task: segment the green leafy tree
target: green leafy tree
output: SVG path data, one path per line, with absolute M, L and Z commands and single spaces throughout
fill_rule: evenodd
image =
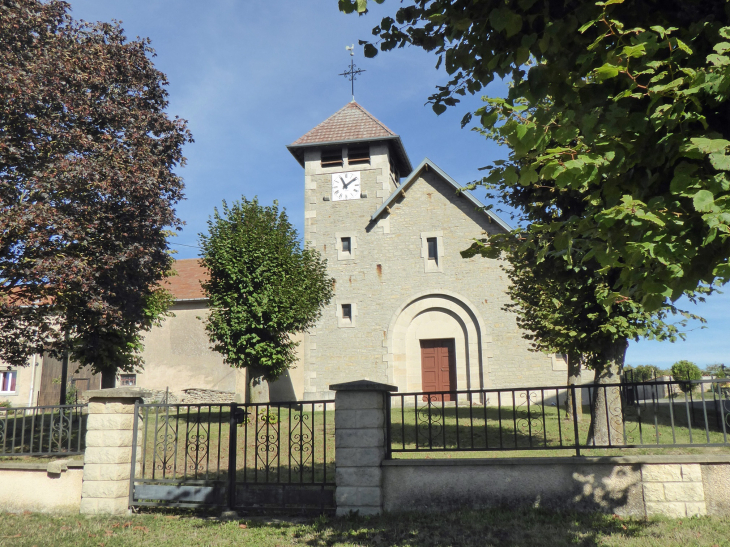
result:
M 166 77 L 152 63 L 153 52 L 147 39 L 127 41 L 119 24 L 77 22 L 69 16 L 69 4 L 57 0 L 0 0 L 0 267 L 0 359 L 23 366 L 31 354 L 45 351 L 59 358 L 65 356 L 102 374 L 102 387 L 112 387 L 117 370 L 132 370 L 141 364 L 139 333 L 155 323 L 151 314 L 166 297 L 157 290 L 173 262 L 167 251 L 167 230 L 180 228 L 173 206 L 182 198 L 183 183 L 173 170 L 184 163 L 182 148 L 191 138 L 184 121 L 167 117 Z
M 711 375 L 718 378 L 727 378 L 727 371 L 725 366 L 721 363 L 715 363 L 706 366 L 704 371 L 706 375 Z
M 671 370 L 672 377 L 678 382 L 678 386 L 681 391 L 687 393 L 697 388 L 693 386 L 690 381 L 694 380 L 694 381 L 702 379 L 702 372 L 696 364 L 687 360 L 680 360 L 672 365 Z
M 556 197 L 569 193 L 585 201 L 581 211 L 556 211 L 553 219 L 531 226 L 542 254 L 564 255 L 569 263 L 593 258 L 604 268 L 615 268 L 619 275 L 603 299 L 609 305 L 618 298 L 631 298 L 651 310 L 713 281 L 723 283 L 730 279 L 730 184 L 729 180 L 730 112 L 726 96 L 730 88 L 728 2 L 633 0 L 502 1 L 412 0 L 373 29 L 382 51 L 413 44 L 436 54 L 452 78 L 430 98 L 437 113 L 458 102 L 458 95 L 477 92 L 497 77 L 511 80 L 507 98 L 491 98 L 478 114 L 485 135 L 510 146 L 510 159 L 496 164 L 484 182 L 506 194 L 528 192 L 547 210 L 554 208 Z M 367 11 L 367 0 L 338 0 L 342 11 Z M 363 42 L 368 57 L 378 53 L 374 44 Z
M 585 268 L 603 276 L 587 306 L 597 303 L 619 320 L 613 342 L 596 348 L 593 364 L 598 380 L 616 375 L 622 365 L 628 339 L 643 335 L 641 323 L 620 320 L 624 303 L 639 313 L 674 313 L 673 302 L 683 295 L 699 300 L 715 286 L 730 281 L 730 160 L 730 113 L 727 96 L 730 85 L 728 2 L 636 0 L 632 1 L 546 0 L 509 1 L 409 0 L 372 30 L 379 43 L 363 42 L 366 56 L 411 44 L 435 53 L 451 78 L 429 98 L 437 114 L 458 102 L 459 94 L 476 93 L 497 77 L 510 82 L 506 98 L 488 98 L 476 115 L 483 135 L 509 147 L 509 159 L 493 163 L 482 182 L 494 197 L 520 210 L 519 245 L 539 260 L 561 259 L 566 270 Z M 339 0 L 341 10 L 366 12 L 367 0 Z M 489 242 L 498 250 L 515 244 L 506 238 Z M 580 331 L 588 333 L 596 326 L 588 322 Z M 467 125 L 473 117 L 469 113 L 462 122 Z
M 315 249 L 302 249 L 297 232 L 290 223 L 284 210 L 280 211 L 276 202 L 271 206 L 261 206 L 256 198 L 249 202 L 245 197 L 229 206 L 224 201 L 221 212 L 216 208 L 208 224 L 208 234 L 199 234 L 203 265 L 208 269 L 211 278 L 202 285 L 210 302 L 210 314 L 207 320 L 206 328 L 214 349 L 224 355 L 226 362 L 235 367 L 247 367 L 251 387 L 276 379 L 295 362 L 297 344 L 290 336 L 313 326 L 333 296 L 333 280 L 327 276 L 325 261 Z
M 717 379 L 728 379 L 728 371 L 724 364 L 720 363 L 716 363 L 706 366 L 705 369 L 704 374 Z M 712 391 L 720 393 L 723 390 L 727 390 L 730 385 L 728 382 L 719 382 L 711 384 Z
M 678 329 L 685 324 L 683 320 L 672 323 L 666 321 L 672 310 L 649 313 L 629 299 L 615 304 L 610 311 L 596 301 L 595 292 L 607 290 L 605 276 L 584 266 L 566 269 L 561 261 L 553 258 L 537 260 L 534 252 L 525 252 L 522 246 L 515 244 L 507 256 L 506 271 L 511 283 L 508 289 L 510 300 L 503 308 L 516 314 L 518 323 L 534 350 L 552 353 L 562 353 L 568 356 L 568 385 L 578 384 L 581 364 L 596 370 L 598 383 L 617 383 L 621 380 L 611 367 L 602 367 L 599 360 L 607 348 L 614 347 L 629 328 L 634 332 L 634 338 L 644 337 L 650 339 L 673 340 L 684 335 Z M 610 427 L 611 442 L 615 443 L 621 438 L 623 429 L 621 422 L 616 419 L 611 423 L 600 409 L 620 407 L 620 393 L 618 389 L 608 388 L 594 393 L 590 434 L 597 444 L 607 444 Z M 477 254 L 493 254 L 493 249 L 477 243 L 461 255 L 467 257 Z M 572 400 L 567 400 L 569 418 L 572 413 Z M 624 337 L 624 353 L 627 344 Z
M 663 371 L 654 365 L 640 365 L 636 366 L 626 365 L 623 370 L 632 372 L 630 379 L 636 382 L 645 382 L 654 380 L 663 375 Z

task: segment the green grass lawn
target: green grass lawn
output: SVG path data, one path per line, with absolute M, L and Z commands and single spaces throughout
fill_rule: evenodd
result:
M 434 402 L 429 406 L 427 402 L 417 401 L 418 407 L 393 408 L 391 412 L 391 440 L 393 449 L 423 449 L 419 452 L 394 452 L 394 458 L 482 457 L 575 456 L 575 428 L 572 420 L 565 420 L 565 409 L 541 404 L 538 398 L 537 403 L 496 406 L 471 405 L 460 403 L 458 410 L 453 403 Z M 649 445 L 641 448 L 587 448 L 589 436 L 590 408 L 585 405 L 578 427 L 578 438 L 582 446 L 581 455 L 590 456 L 647 455 L 652 454 L 686 454 L 716 452 L 730 453 L 730 446 L 703 447 L 699 446 L 677 447 L 668 446 L 674 444 L 723 444 L 726 438 L 711 407 L 705 420 L 704 409 L 697 407 L 688 415 L 684 402 L 664 400 L 655 405 L 628 406 L 625 410 L 623 423 L 613 435 L 612 442 L 620 445 L 623 438 L 627 444 Z M 466 451 L 457 452 L 449 451 L 458 447 Z
M 63 517 L 34 514 L 0 514 L 0 545 L 18 547 L 76 547 L 247 546 L 266 547 L 295 545 L 306 546 L 523 546 L 579 546 L 663 547 L 730 546 L 730 519 L 709 517 L 668 520 L 623 519 L 609 515 L 557 513 L 534 509 L 495 510 L 461 511 L 436 515 L 403 514 L 372 518 L 327 518 L 288 520 L 242 520 L 228 522 L 169 514 L 148 514 L 118 518 L 67 516 Z

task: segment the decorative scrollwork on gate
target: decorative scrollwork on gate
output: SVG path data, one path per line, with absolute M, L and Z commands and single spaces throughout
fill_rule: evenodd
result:
M 635 397 L 632 402 L 624 397 L 623 402 L 623 428 L 625 431 L 624 439 L 626 444 L 636 444 L 639 439 L 639 424 L 641 420 L 641 407 L 639 401 Z
M 256 464 L 258 469 L 266 473 L 274 471 L 275 463 L 277 459 L 279 450 L 279 421 L 275 415 L 271 413 L 267 407 L 264 411 L 260 412 L 256 421 Z
M 608 400 L 606 405 L 608 409 L 608 423 L 610 439 L 611 445 L 622 445 L 626 443 L 623 431 L 624 429 L 624 413 L 621 390 L 619 387 L 604 387 L 604 397 Z
M 65 451 L 71 435 L 72 425 L 72 414 L 70 409 L 62 409 L 59 414 L 52 417 L 51 432 L 52 446 L 56 447 L 58 451 Z
M 162 471 L 164 477 L 173 467 L 172 462 L 174 458 L 175 448 L 177 440 L 174 428 L 169 424 L 167 416 L 163 416 L 160 420 L 155 436 L 155 469 Z
M 534 436 L 540 441 L 544 441 L 543 432 L 543 415 L 544 411 L 541 398 L 538 401 L 538 391 L 520 391 L 516 396 L 519 401 L 516 406 L 516 424 L 517 432 L 521 434 L 526 438 L 529 445 L 532 446 Z
M 309 423 L 310 415 L 301 411 L 293 416 L 290 431 L 290 452 L 293 462 L 293 468 L 295 472 L 300 473 L 311 463 L 314 444 L 314 435 L 311 427 Z
M 0 443 L 4 443 L 5 441 L 6 432 L 5 427 L 6 422 L 4 420 L 0 421 Z
M 444 418 L 440 404 L 435 404 L 439 396 L 427 396 L 426 404 L 417 409 L 416 415 L 418 432 L 417 431 L 418 446 L 434 446 L 443 444 L 442 440 L 442 436 L 444 425 Z M 426 442 L 422 441 L 425 437 Z
M 186 461 L 187 469 L 197 477 L 198 472 L 206 471 L 205 462 L 206 462 L 209 448 L 209 423 L 201 420 L 201 412 L 196 414 L 196 420 L 188 424 L 186 435 Z

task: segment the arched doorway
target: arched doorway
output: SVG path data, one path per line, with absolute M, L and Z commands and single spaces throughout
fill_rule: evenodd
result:
M 486 330 L 484 322 L 474 307 L 467 299 L 451 291 L 418 293 L 405 301 L 394 313 L 387 332 L 385 341 L 386 351 L 385 359 L 388 363 L 388 381 L 396 385 L 400 392 L 423 391 L 422 360 L 423 341 L 435 341 L 436 346 L 449 346 L 453 348 L 453 365 L 455 369 L 450 390 L 483 389 L 488 387 L 488 345 L 491 341 Z M 426 343 L 427 348 L 435 345 Z

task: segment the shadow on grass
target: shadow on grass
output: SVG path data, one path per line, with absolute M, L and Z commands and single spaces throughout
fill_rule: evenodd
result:
M 341 518 L 318 517 L 310 527 L 302 527 L 292 535 L 297 543 L 315 547 L 335 545 L 388 546 L 439 546 L 443 545 L 466 546 L 566 546 L 570 545 L 593 546 L 605 544 L 603 540 L 608 537 L 638 538 L 654 525 L 646 520 L 628 519 L 602 514 L 562 513 L 530 508 L 516 509 L 501 508 L 484 510 L 466 510 L 436 515 L 409 513 L 368 518 L 356 516 Z M 294 524 L 257 521 L 248 521 L 248 527 L 277 527 L 283 531 Z

